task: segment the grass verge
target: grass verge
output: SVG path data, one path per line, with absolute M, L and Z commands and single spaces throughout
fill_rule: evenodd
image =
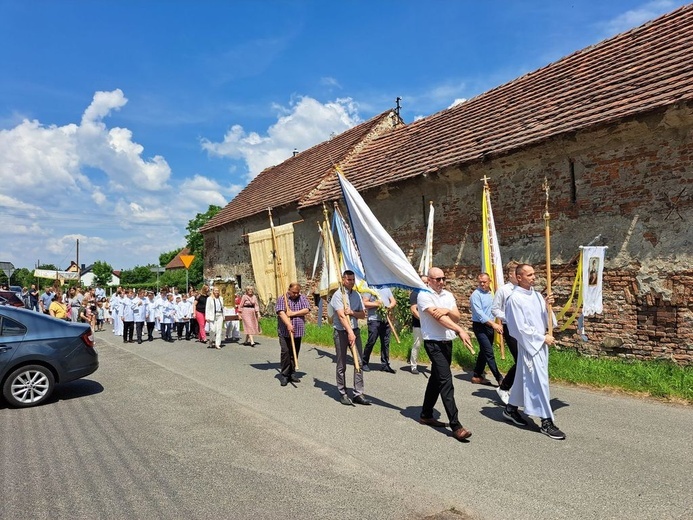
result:
M 558 350 L 552 349 L 549 364 L 549 372 L 552 380 L 600 389 L 610 389 L 668 400 L 693 404 L 693 368 L 680 366 L 668 361 L 637 361 L 608 358 L 595 358 L 584 356 L 572 350 Z M 308 322 L 303 342 L 325 346 L 333 346 L 332 328 L 326 324 L 321 327 Z M 401 343 L 397 343 L 393 335 L 390 346 L 390 358 L 408 360 L 413 338 L 409 331 L 399 333 Z M 453 349 L 453 364 L 465 370 L 471 371 L 476 358 L 456 339 Z M 276 318 L 264 318 L 261 320 L 263 333 L 269 336 L 277 337 Z M 508 351 L 504 361 L 497 350 L 496 359 L 500 370 L 505 373 L 512 365 L 512 357 Z M 419 353 L 419 364 L 428 364 L 429 360 L 422 347 Z M 361 330 L 362 341 L 365 346 L 368 331 L 364 326 Z M 379 341 L 374 350 L 379 356 Z M 478 352 L 478 344 L 474 347 Z

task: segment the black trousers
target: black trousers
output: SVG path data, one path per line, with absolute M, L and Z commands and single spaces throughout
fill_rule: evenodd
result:
M 380 339 L 381 347 L 380 359 L 383 365 L 389 365 L 389 349 L 391 329 L 387 321 L 372 320 L 367 322 L 368 326 L 368 339 L 363 354 L 363 359 L 365 364 L 369 363 L 371 353 L 377 340 Z
M 450 368 L 452 357 L 452 341 L 446 341 L 424 340 L 424 347 L 431 362 L 431 372 L 426 389 L 421 415 L 422 418 L 432 418 L 435 405 L 440 395 L 448 417 L 451 429 L 455 431 L 462 426 L 458 418 L 458 411 L 454 397 L 453 376 Z
M 129 341 L 133 341 L 134 327 L 134 321 L 124 321 L 123 324 L 123 341 L 125 342 Z
M 144 324 L 144 322 L 138 321 L 139 322 L 135 322 L 135 325 L 136 335 L 138 343 L 141 343 L 142 339 L 142 335 Z
M 181 321 L 176 324 L 177 326 L 177 338 L 180 339 L 182 338 L 183 330 L 185 330 L 185 339 L 188 340 L 190 339 L 190 321 Z
M 290 377 L 295 371 L 295 361 L 293 358 L 293 354 L 291 344 L 291 338 L 285 336 L 279 335 L 280 351 L 280 372 L 283 376 Z M 300 351 L 301 341 L 302 337 L 294 337 L 294 342 L 296 350 L 296 354 L 298 358 Z
M 500 387 L 503 390 L 509 391 L 513 384 L 515 376 L 517 364 L 517 353 L 518 355 L 517 341 L 509 334 L 509 330 L 507 324 L 503 324 L 505 345 L 509 349 L 514 360 L 514 363 L 505 376 Z
M 149 322 L 148 320 L 147 325 L 147 329 L 148 341 L 153 341 L 153 333 L 155 326 L 155 322 L 153 321 Z
M 484 323 L 474 322 L 472 324 L 473 331 L 478 341 L 480 347 L 476 362 L 474 369 L 474 375 L 478 376 L 482 376 L 486 365 L 488 364 L 489 368 L 496 380 L 500 380 L 500 372 L 496 364 L 493 347 L 493 343 L 495 331 L 492 327 Z

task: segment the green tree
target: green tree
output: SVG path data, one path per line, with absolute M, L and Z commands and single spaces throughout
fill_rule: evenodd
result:
M 151 267 L 157 267 L 151 264 L 146 266 L 137 266 L 132 269 L 122 271 L 120 280 L 122 285 L 143 284 L 150 283 L 153 285 L 156 281 L 156 273 L 151 272 Z
M 159 256 L 159 265 L 164 267 L 179 253 L 180 249 L 176 250 L 174 250 L 162 253 Z
M 160 286 L 177 287 L 182 293 L 185 289 L 186 283 L 186 276 L 185 269 L 177 269 L 173 270 L 168 270 L 160 276 Z
M 191 220 L 190 220 L 186 229 L 190 232 L 186 236 L 187 246 L 192 254 L 196 256 L 198 255 L 202 256 L 204 247 L 204 241 L 203 236 L 198 230 L 204 225 L 221 210 L 221 206 L 210 205 L 205 213 L 199 213 Z
M 20 268 L 16 269 L 12 276 L 13 285 L 16 285 L 24 287 L 30 288 L 31 284 L 35 283 L 35 279 L 33 275 L 33 271 L 31 271 L 27 268 Z
M 96 261 L 92 266 L 92 271 L 95 276 L 95 284 L 99 286 L 106 286 L 110 284 L 112 275 L 113 269 L 111 265 L 103 261 Z

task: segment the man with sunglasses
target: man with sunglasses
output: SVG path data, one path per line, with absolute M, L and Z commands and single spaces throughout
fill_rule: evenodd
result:
M 431 376 L 428 381 L 419 423 L 435 427 L 446 427 L 447 424 L 433 418 L 433 409 L 440 395 L 447 414 L 453 437 L 459 441 L 466 441 L 473 433 L 462 426 L 458 418 L 458 410 L 455 402 L 452 373 L 450 367 L 452 359 L 452 349 L 454 337 L 459 337 L 468 349 L 474 353 L 470 337 L 458 323 L 460 319 L 460 313 L 453 295 L 444 288 L 446 279 L 441 269 L 432 266 L 428 273 L 428 284 L 432 291 L 420 291 L 417 300 L 425 349 L 431 361 Z

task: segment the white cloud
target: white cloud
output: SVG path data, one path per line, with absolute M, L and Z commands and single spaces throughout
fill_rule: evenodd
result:
M 23 119 L 0 133 L 0 225 L 11 238 L 1 260 L 11 261 L 17 266 L 32 266 L 38 261 L 65 267 L 76 258 L 76 240 L 80 242 L 80 264 L 102 259 L 119 269 L 156 262 L 160 253 L 183 247 L 187 223 L 198 213 L 206 211 L 210 203 L 224 207 L 244 186 L 214 179 L 199 173 L 187 178 L 172 179 L 170 166 L 160 154 L 149 158 L 131 129 L 107 126 L 108 115 L 127 106 L 127 99 L 121 91 L 97 92 L 76 122 L 57 126 L 34 120 Z M 356 104 L 349 98 L 323 103 L 309 97 L 296 97 L 287 106 L 275 105 L 277 120 L 263 132 L 247 132 L 239 125 L 232 126 L 222 142 L 201 141 L 208 154 L 230 159 L 246 166 L 246 172 L 253 175 L 290 157 L 294 149 L 304 150 L 360 123 Z M 242 176 L 244 168 L 239 167 L 236 176 Z
M 97 92 L 77 123 L 71 123 L 61 126 L 45 124 L 37 120 L 23 119 L 0 133 L 0 225 L 12 239 L 2 254 L 18 266 L 33 266 L 37 260 L 65 267 L 76 257 L 75 242 L 79 238 L 84 263 L 102 259 L 121 269 L 157 260 L 159 253 L 183 246 L 186 223 L 198 212 L 205 211 L 210 203 L 225 205 L 225 196 L 235 194 L 239 187 L 222 187 L 200 175 L 189 181 L 183 180 L 179 189 L 171 185 L 171 169 L 163 157 L 146 158 L 144 147 L 135 141 L 133 133 L 129 128 L 108 127 L 103 119 L 126 105 L 127 100 L 122 91 L 118 89 L 109 92 Z
M 468 99 L 464 98 L 457 98 L 450 104 L 448 108 L 451 108 L 455 106 L 465 102 Z
M 233 159 L 242 159 L 247 165 L 249 180 L 266 168 L 280 163 L 290 157 L 294 149 L 305 150 L 329 138 L 332 133 L 339 134 L 361 122 L 358 115 L 358 106 L 349 98 L 342 98 L 323 104 L 308 96 L 298 98 L 287 107 L 279 105 L 274 106 L 278 114 L 278 121 L 267 129 L 267 134 L 263 136 L 256 132 L 247 133 L 241 125 L 233 125 L 226 134 L 222 142 L 214 142 L 207 139 L 202 139 L 202 147 L 211 155 Z
M 637 27 L 674 9 L 676 5 L 672 0 L 655 0 L 647 3 L 636 9 L 629 10 L 606 22 L 601 25 L 604 33 L 604 37 L 609 37 L 631 29 Z

